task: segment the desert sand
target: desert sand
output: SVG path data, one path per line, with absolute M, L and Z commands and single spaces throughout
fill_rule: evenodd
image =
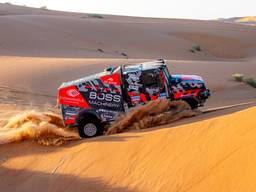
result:
M 240 112 L 195 123 L 175 127 L 143 132 L 132 132 L 109 136 L 104 136 L 86 141 L 75 142 L 62 147 L 43 147 L 36 144 L 24 143 L 4 145 L 0 146 L 1 158 L 0 156 L 1 166 L 0 172 L 1 176 L 0 185 L 6 191 L 25 191 L 29 190 L 48 191 L 165 191 L 254 191 L 255 187 L 255 140 L 256 134 L 255 130 L 256 124 L 255 117 L 256 107 Z
M 0 37 L 1 41 L 0 48 L 0 55 L 9 56 L 59 57 L 96 58 L 127 58 L 146 59 L 158 58 L 186 60 L 211 60 L 244 58 L 254 56 L 256 43 L 255 36 L 256 27 L 216 21 L 183 20 L 181 19 L 164 19 L 142 18 L 104 15 L 102 19 L 91 17 L 84 13 L 70 13 L 53 11 L 1 4 L 0 11 L 1 18 L 0 25 L 4 26 L 1 30 Z M 204 51 L 196 54 L 190 52 L 191 47 L 196 44 L 200 45 Z M 219 50 L 224 50 L 222 54 L 216 50 L 216 45 Z M 212 42 L 216 42 L 211 46 L 208 45 Z M 122 55 L 124 52 L 127 56 Z
M 198 115 L 169 124 L 151 128 L 89 139 L 69 142 L 61 146 L 43 146 L 31 140 L 0 145 L 0 186 L 3 191 L 91 191 L 240 191 L 255 191 L 255 167 L 254 163 L 255 153 L 254 141 L 256 137 L 255 107 L 256 89 L 242 83 L 232 81 L 231 77 L 232 73 L 242 73 L 247 77 L 256 77 L 256 26 L 244 25 L 223 21 L 205 21 L 195 20 L 142 18 L 106 15 L 101 18 L 96 18 L 84 13 L 71 13 L 47 10 L 4 4 L 0 4 L 0 23 L 1 27 L 0 40 L 0 140 L 5 127 L 11 130 L 13 126 L 6 127 L 12 116 L 27 114 L 42 118 L 43 123 L 36 121 L 31 126 L 48 131 L 50 120 L 44 115 L 50 112 L 56 114 L 56 94 L 58 86 L 64 81 L 68 81 L 101 71 L 107 67 L 140 62 L 162 58 L 167 60 L 169 70 L 173 74 L 196 74 L 202 76 L 213 95 L 200 110 L 205 111 L 220 107 L 249 102 L 250 104 Z M 69 136 L 64 129 L 53 133 L 61 137 Z M 200 45 L 201 51 L 191 52 L 192 47 Z M 62 129 L 61 125 L 54 124 L 49 126 Z

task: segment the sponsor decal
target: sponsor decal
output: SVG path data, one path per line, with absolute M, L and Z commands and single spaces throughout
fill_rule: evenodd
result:
M 150 96 L 155 94 L 159 93 L 159 88 L 157 87 L 148 87 L 147 86 L 146 91 Z
M 69 89 L 71 90 L 67 90 L 67 95 L 71 97 L 75 97 L 79 95 L 80 93 L 75 89 Z
M 100 92 L 91 91 L 89 92 L 81 92 L 81 93 L 84 97 L 88 103 L 91 107 L 97 110 L 101 109 L 117 111 L 121 111 L 123 110 L 122 105 L 122 97 L 121 95 L 116 93 L 112 93 Z
M 90 92 L 89 97 L 90 99 L 94 100 L 105 101 L 110 102 L 114 102 L 119 103 L 121 100 L 121 96 L 119 95 L 115 95 L 107 93 L 105 93 L 99 92 L 101 93 L 95 92 Z
M 81 109 L 80 107 L 75 107 L 64 105 L 61 106 L 61 107 L 63 115 L 64 122 L 66 125 L 75 123 L 75 120 L 78 114 Z
M 141 86 L 142 88 L 142 85 L 140 83 L 141 71 L 137 71 L 139 72 L 132 72 L 127 74 L 127 76 L 126 80 L 128 84 L 128 91 L 138 91 Z
M 98 111 L 97 109 L 97 113 L 99 113 L 102 120 L 105 121 L 103 120 L 111 121 L 115 119 L 116 119 L 116 118 L 119 114 L 119 112 L 110 110 L 103 109 L 99 109 Z
M 96 101 L 95 99 L 95 101 L 91 100 L 89 100 L 89 103 L 92 107 L 93 105 L 96 106 L 106 107 L 113 108 L 118 108 L 121 106 L 119 104 L 111 103 L 104 102 L 100 101 Z
M 138 94 L 137 96 L 133 96 L 131 97 L 132 101 L 140 101 L 140 96 Z
M 131 73 L 128 73 L 128 78 L 126 79 L 129 84 L 139 84 L 141 73 L 141 71 L 137 72 Z
M 59 92 L 58 98 L 59 104 L 74 106 L 82 107 L 86 108 L 90 108 L 90 107 L 79 92 L 75 86 L 68 86 L 70 87 L 65 87 L 60 89 Z
M 138 91 L 139 90 L 139 86 L 137 85 L 129 85 L 128 88 L 129 91 L 133 90 L 134 91 Z
M 160 98 L 166 98 L 166 96 L 167 98 L 166 93 L 160 93 Z
M 121 84 L 119 76 L 119 74 L 115 73 L 115 74 L 103 76 L 100 78 L 105 84 L 119 85 Z

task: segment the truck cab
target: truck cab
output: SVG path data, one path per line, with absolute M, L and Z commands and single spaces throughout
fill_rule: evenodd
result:
M 124 91 L 125 97 L 129 107 L 133 107 L 137 105 L 143 104 L 149 101 L 162 98 L 171 98 L 170 82 L 170 78 L 169 72 L 163 60 L 157 60 L 159 61 L 150 62 L 134 65 L 123 66 L 123 73 Z
M 160 59 L 161 60 L 130 65 L 125 65 L 114 68 L 109 68 L 100 73 L 86 77 L 77 80 L 64 83 L 58 88 L 58 102 L 63 118 L 64 124 L 67 126 L 76 126 L 81 137 L 93 137 L 102 134 L 105 126 L 116 119 L 121 114 L 126 112 L 130 109 L 140 105 L 143 105 L 152 100 L 160 99 L 179 100 L 184 100 L 194 109 L 202 106 L 210 94 L 209 90 L 205 88 L 204 80 L 200 77 L 195 75 L 170 75 L 168 69 L 164 60 Z

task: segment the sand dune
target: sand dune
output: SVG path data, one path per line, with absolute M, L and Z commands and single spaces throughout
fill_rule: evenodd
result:
M 246 16 L 244 17 L 238 17 L 228 18 L 218 19 L 221 21 L 234 23 L 241 24 L 250 25 L 255 26 L 256 24 L 256 16 Z
M 254 191 L 255 164 L 255 130 L 256 122 L 254 116 L 256 112 L 256 107 L 241 112 L 196 123 L 186 125 L 147 132 L 126 133 L 113 136 L 107 136 L 73 144 L 60 148 L 46 148 L 26 143 L 18 145 L 0 146 L 0 152 L 7 155 L 0 157 L 1 164 L 0 173 L 1 177 L 0 186 L 9 191 L 16 189 L 20 191 L 34 190 L 43 191 L 60 191 L 64 189 L 68 191 L 164 191 Z M 24 151 L 21 155 L 17 151 Z
M 57 11 L 50 11 L 46 9 L 42 8 L 41 9 L 29 7 L 25 6 L 27 5 L 22 6 L 18 6 L 7 2 L 8 3 L 0 3 L 0 14 L 1 16 L 12 15 L 48 15 L 63 15 L 78 16 L 83 14 L 67 12 Z
M 58 58 L 8 57 L 0 57 L 2 65 L 0 65 L 1 76 L 0 77 L 0 85 L 6 85 L 4 86 L 0 86 L 0 101 L 7 103 L 14 103 L 31 105 L 35 106 L 49 104 L 56 105 L 56 95 L 57 89 L 62 82 L 80 78 L 90 74 L 97 73 L 110 66 L 116 66 L 121 64 L 125 64 L 141 62 L 147 60 L 121 59 L 74 59 Z M 249 77 L 255 77 L 255 60 L 251 60 L 245 61 L 202 61 L 170 60 L 167 63 L 171 74 L 196 74 L 203 77 L 207 86 L 212 90 L 212 96 L 207 103 L 206 107 L 215 107 L 249 101 L 256 98 L 256 94 L 255 89 L 245 85 L 234 82 L 230 79 L 233 73 L 242 73 Z
M 205 60 L 215 60 L 219 58 L 243 58 L 252 55 L 247 49 L 251 49 L 256 47 L 256 37 L 255 28 L 250 26 L 242 26 L 214 21 L 181 20 L 173 19 L 159 19 L 128 17 L 114 16 L 106 16 L 102 19 L 94 18 L 89 18 L 87 14 L 78 14 L 36 9 L 0 4 L 0 25 L 5 27 L 1 28 L 0 39 L 0 55 L 11 56 L 72 57 L 101 58 L 140 58 L 153 58 L 180 59 Z M 193 33 L 196 37 L 203 34 L 203 41 L 197 38 L 184 38 L 183 36 L 171 35 L 174 33 Z M 208 44 L 204 47 L 206 38 L 213 43 L 217 36 L 221 40 L 229 42 L 229 44 Z M 190 50 L 194 44 L 201 44 L 203 52 L 199 53 L 191 53 Z M 230 54 L 238 46 L 240 54 Z M 232 50 L 229 51 L 225 50 L 226 54 L 216 54 L 227 48 Z
M 256 92 L 252 87 L 231 80 L 232 73 L 243 73 L 247 77 L 256 77 L 256 27 L 216 21 L 142 18 L 104 15 L 102 19 L 92 17 L 84 13 L 71 13 L 4 4 L 0 4 L 0 23 L 1 27 L 0 40 L 0 125 L 8 138 L 4 143 L 16 140 L 37 138 L 38 143 L 58 144 L 76 138 L 73 132 L 64 130 L 60 124 L 52 123 L 51 118 L 44 113 L 31 112 L 24 114 L 25 111 L 50 111 L 56 113 L 56 91 L 61 82 L 71 80 L 102 71 L 105 67 L 133 63 L 162 58 L 166 59 L 171 74 L 195 74 L 203 77 L 212 94 L 205 107 L 205 109 L 255 100 Z M 255 107 L 236 113 L 232 113 L 256 104 L 249 105 L 200 115 L 171 124 L 149 129 L 77 141 L 58 147 L 45 147 L 33 142 L 12 143 L 0 145 L 0 186 L 3 191 L 118 191 L 227 191 L 255 191 L 255 162 Z M 135 119 L 129 126 L 142 128 L 150 126 L 144 115 L 149 113 L 133 113 L 125 119 L 125 122 L 119 121 L 112 133 L 127 131 L 126 120 Z M 196 45 L 200 46 L 201 51 L 191 52 L 191 48 Z M 15 120 L 9 118 L 18 114 L 24 115 Z M 154 118 L 149 119 L 158 123 L 161 118 Z M 16 138 L 14 133 L 18 130 L 21 135 Z M 137 115 L 144 118 L 138 123 Z M 167 123 L 171 121 L 169 117 L 163 120 Z M 39 139 L 46 134 L 48 139 Z M 57 136 L 52 139 L 49 135 Z
M 227 37 L 220 36 L 208 34 L 193 33 L 179 32 L 178 33 L 174 33 L 173 35 L 192 41 L 199 45 L 209 53 L 219 58 L 235 59 L 244 58 L 245 58 L 247 54 L 249 49 L 254 47 L 254 45 L 248 42 L 248 43 L 235 39 Z

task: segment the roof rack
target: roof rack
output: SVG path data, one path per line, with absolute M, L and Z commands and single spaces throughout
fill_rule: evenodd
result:
M 140 63 L 143 65 L 145 64 L 146 65 L 154 65 L 165 64 L 165 60 L 163 59 L 158 59 L 160 60 L 156 60 L 147 62 Z
M 135 71 L 140 70 L 153 68 L 161 66 L 166 65 L 165 62 L 165 60 L 164 59 L 161 59 L 157 60 L 146 62 L 134 64 L 128 65 L 124 65 L 124 72 L 133 71 Z

